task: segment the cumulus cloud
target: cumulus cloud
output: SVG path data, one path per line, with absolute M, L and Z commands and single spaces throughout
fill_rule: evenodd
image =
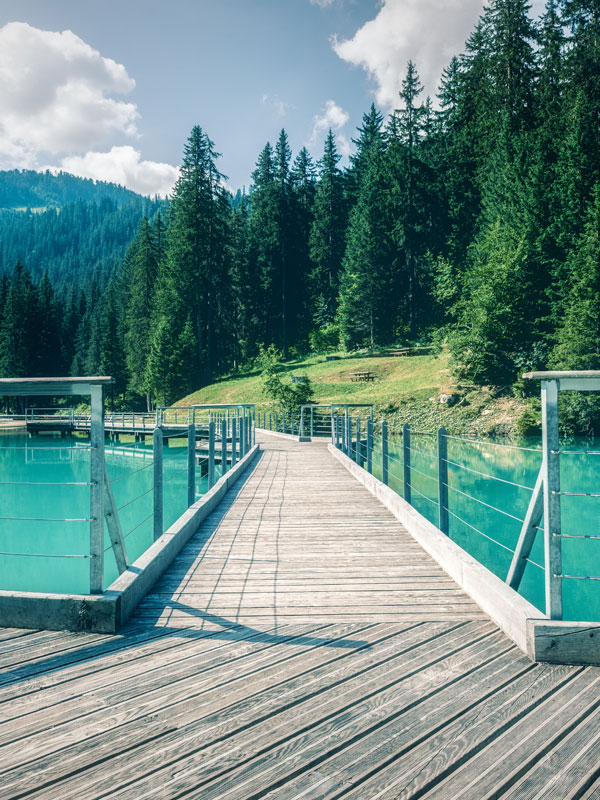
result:
M 61 169 L 78 176 L 122 184 L 141 194 L 154 194 L 167 195 L 171 193 L 178 176 L 179 170 L 171 164 L 142 160 L 140 151 L 130 146 L 113 146 L 109 152 L 88 152 L 82 156 L 71 156 L 63 158 L 61 162 Z
M 314 116 L 314 122 L 312 132 L 307 144 L 311 148 L 315 148 L 318 142 L 323 140 L 325 134 L 331 129 L 336 133 L 336 142 L 339 153 L 344 157 L 349 156 L 352 150 L 352 144 L 348 137 L 339 131 L 349 122 L 350 114 L 346 111 L 333 100 L 327 100 L 323 112 Z
M 452 57 L 463 51 L 464 44 L 482 11 L 483 0 L 381 0 L 381 6 L 375 18 L 364 24 L 351 39 L 342 40 L 332 37 L 332 46 L 337 55 L 348 63 L 362 67 L 376 83 L 376 101 L 382 107 L 389 110 L 399 105 L 398 94 L 408 61 L 412 59 L 416 64 L 427 94 L 434 95 L 442 71 Z
M 333 100 L 327 100 L 323 113 L 315 115 L 313 129 L 310 140 L 313 145 L 320 135 L 330 129 L 338 131 L 348 123 L 350 117 L 348 112 L 347 112 Z
M 311 5 L 316 5 L 320 7 L 321 8 L 326 8 L 331 6 L 336 1 L 334 0 L 310 0 Z
M 140 153 L 131 146 L 114 147 L 103 154 L 97 150 L 125 139 L 139 140 L 137 124 L 140 116 L 136 104 L 125 99 L 135 88 L 135 82 L 123 65 L 103 56 L 71 31 L 56 32 L 42 30 L 22 22 L 10 22 L 0 29 L 0 168 L 35 168 L 52 159 L 64 169 L 100 179 L 115 180 L 139 191 L 160 192 L 170 183 L 175 168 L 170 165 L 140 160 Z

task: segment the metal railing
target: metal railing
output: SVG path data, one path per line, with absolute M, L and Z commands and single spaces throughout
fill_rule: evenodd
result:
M 349 415 L 331 414 L 332 443 L 365 470 L 378 478 L 415 507 L 445 534 L 457 537 L 462 545 L 515 589 L 519 590 L 527 565 L 542 574 L 546 601 L 539 600 L 549 618 L 562 619 L 563 580 L 600 580 L 600 574 L 571 574 L 563 570 L 560 561 L 560 543 L 566 540 L 600 540 L 600 533 L 581 531 L 567 534 L 561 527 L 560 498 L 600 498 L 600 488 L 588 487 L 587 491 L 567 491 L 560 486 L 560 466 L 556 469 L 553 480 L 548 479 L 548 459 L 578 456 L 582 458 L 600 455 L 600 450 L 560 449 L 558 442 L 558 420 L 555 403 L 544 413 L 543 448 L 537 448 L 449 435 L 443 427 L 435 432 L 417 431 L 406 423 L 398 434 L 391 434 L 387 420 L 378 423 Z M 544 535 L 544 548 L 537 558 L 531 553 L 538 532 Z M 523 479 L 513 475 L 516 456 L 522 465 Z M 504 459 L 506 476 L 499 467 Z M 551 389 L 546 389 L 547 397 L 552 398 Z
M 305 438 L 330 438 L 332 429 L 332 416 L 337 413 L 348 414 L 351 409 L 364 409 L 368 411 L 369 418 L 373 420 L 373 404 L 306 404 L 291 412 L 259 412 L 256 419 L 257 427 L 270 431 L 288 434 Z
M 106 555 L 112 551 L 118 574 L 124 572 L 130 564 L 130 555 L 138 556 L 204 492 L 210 490 L 219 478 L 247 454 L 255 442 L 253 406 L 205 407 L 194 408 L 189 418 L 197 420 L 186 425 L 179 418 L 173 423 L 166 414 L 149 415 L 127 412 L 104 415 L 104 388 L 111 378 L 84 378 L 41 381 L 18 381 L 0 381 L 0 394 L 25 395 L 31 392 L 45 395 L 90 394 L 92 411 L 90 415 L 76 415 L 71 408 L 62 410 L 60 418 L 73 422 L 83 417 L 88 426 L 90 443 L 74 442 L 72 447 L 32 446 L 28 443 L 16 449 L 25 450 L 25 464 L 65 463 L 73 460 L 73 453 L 89 453 L 89 480 L 45 481 L 0 479 L 0 486 L 11 492 L 19 491 L 22 486 L 79 486 L 89 491 L 90 515 L 73 514 L 5 513 L 0 519 L 0 525 L 22 523 L 30 528 L 32 523 L 46 523 L 43 532 L 37 531 L 40 541 L 50 534 L 54 523 L 89 525 L 89 548 L 82 548 L 84 552 L 61 552 L 54 539 L 54 552 L 37 552 L 27 549 L 1 547 L 0 556 L 77 559 L 89 560 L 89 593 L 100 594 L 105 590 Z M 116 425 L 125 435 L 135 426 L 152 436 L 152 449 L 135 446 L 112 446 L 105 441 L 105 434 Z M 122 457 L 123 475 L 113 464 L 116 474 L 109 478 L 105 454 Z M 46 417 L 56 419 L 51 409 L 28 409 L 27 420 Z M 149 427 L 150 418 L 162 424 Z M 140 458 L 139 464 L 131 468 L 133 458 Z

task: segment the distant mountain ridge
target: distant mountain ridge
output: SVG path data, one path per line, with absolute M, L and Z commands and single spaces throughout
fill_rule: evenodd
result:
M 49 171 L 42 172 L 15 169 L 0 171 L 0 209 L 19 210 L 47 208 L 61 208 L 70 203 L 82 200 L 88 202 L 96 202 L 106 198 L 120 205 L 143 199 L 141 195 L 117 184 L 78 177 L 65 172 L 53 173 Z
M 94 279 L 101 287 L 118 270 L 143 216 L 152 219 L 159 210 L 166 211 L 168 201 L 145 197 L 118 185 L 81 178 L 65 173 L 53 174 L 49 172 L 40 173 L 29 170 L 0 171 L 0 274 L 11 273 L 18 261 L 29 269 L 36 281 L 46 271 L 55 287 L 61 291 L 87 288 Z

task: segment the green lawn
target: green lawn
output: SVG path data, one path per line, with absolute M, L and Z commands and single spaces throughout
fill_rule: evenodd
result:
M 440 391 L 451 391 L 455 385 L 450 375 L 448 354 L 443 353 L 439 355 L 428 355 L 401 357 L 356 357 L 340 356 L 340 360 L 327 362 L 324 356 L 313 356 L 301 361 L 285 363 L 284 368 L 287 375 L 307 375 L 311 381 L 316 402 L 329 403 L 372 403 L 379 406 L 390 404 L 396 405 L 411 399 L 422 399 L 439 395 Z M 267 409 L 270 404 L 263 395 L 259 372 L 227 378 L 205 387 L 179 401 L 177 405 L 248 402 Z M 351 382 L 350 373 L 368 370 L 377 375 L 374 382 Z

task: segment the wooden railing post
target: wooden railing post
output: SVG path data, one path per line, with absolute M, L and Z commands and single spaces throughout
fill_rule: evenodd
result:
M 448 491 L 448 473 L 447 450 L 447 430 L 442 426 L 438 431 L 437 437 L 438 455 L 438 493 L 439 515 L 439 528 L 444 534 L 449 535 Z
M 209 438 L 208 442 L 209 446 L 208 459 L 208 488 L 210 489 L 214 486 L 215 480 L 215 422 L 211 419 L 208 426 L 208 434 Z
M 562 569 L 560 479 L 560 466 L 558 412 L 558 382 L 554 380 L 542 381 L 542 422 L 543 450 L 544 524 L 545 583 L 546 616 L 551 619 L 561 620 L 563 615 L 562 602 Z
M 410 426 L 408 423 L 403 426 L 403 472 L 404 494 L 404 498 L 408 503 L 412 503 L 411 480 L 411 474 L 410 465 L 411 461 L 410 456 Z
M 384 485 L 389 485 L 389 463 L 388 440 L 388 424 L 385 420 L 382 422 L 381 435 L 382 468 L 382 481 Z
M 367 470 L 371 475 L 373 470 L 372 466 L 373 458 L 373 422 L 370 418 L 367 422 L 367 445 L 366 443 L 367 451 Z
M 94 384 L 91 388 L 90 458 L 90 590 L 91 594 L 103 594 L 104 562 L 104 490 L 105 468 L 104 439 L 104 386 Z
M 195 477 L 196 455 L 196 432 L 194 424 L 188 424 L 188 433 L 187 472 L 188 490 L 187 494 L 188 508 L 195 502 Z
M 157 427 L 153 433 L 153 480 L 154 484 L 153 501 L 153 537 L 155 541 L 162 536 L 163 530 L 163 434 L 161 428 Z

